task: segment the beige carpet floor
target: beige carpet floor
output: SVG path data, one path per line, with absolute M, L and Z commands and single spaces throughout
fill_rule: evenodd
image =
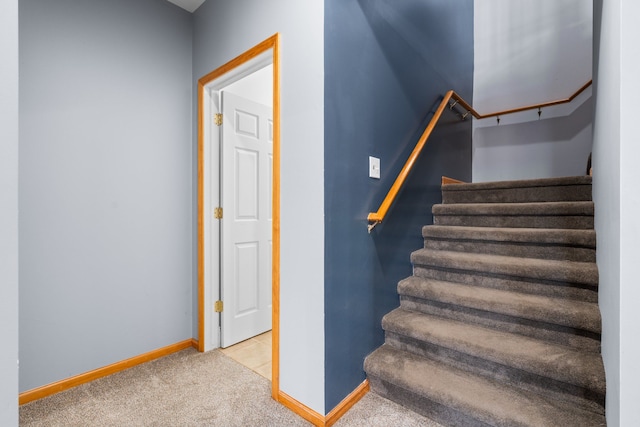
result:
M 217 351 L 199 353 L 191 348 L 177 353 L 83 385 L 20 407 L 20 426 L 29 427 L 81 426 L 85 427 L 122 426 L 283 426 L 310 426 L 307 422 L 271 399 L 269 381 Z M 354 426 L 435 427 L 439 425 L 372 393 L 368 394 L 334 425 L 338 427 Z

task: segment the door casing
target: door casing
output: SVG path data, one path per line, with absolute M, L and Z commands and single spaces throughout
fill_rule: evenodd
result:
M 213 311 L 213 303 L 219 299 L 220 248 L 218 244 L 220 237 L 220 229 L 214 222 L 213 209 L 219 201 L 219 195 L 208 186 L 219 188 L 219 150 L 211 148 L 219 146 L 219 132 L 212 122 L 214 111 L 218 111 L 219 91 L 226 86 L 271 63 L 273 64 L 273 172 L 272 227 L 273 239 L 272 262 L 272 396 L 276 399 L 279 392 L 279 324 L 280 230 L 280 99 L 279 34 L 275 34 L 257 45 L 198 80 L 198 257 L 198 347 L 200 351 L 207 351 L 220 346 L 220 332 Z

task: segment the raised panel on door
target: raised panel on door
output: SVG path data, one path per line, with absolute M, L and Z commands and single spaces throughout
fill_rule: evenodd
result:
M 259 242 L 236 243 L 234 256 L 235 270 L 235 281 L 237 285 L 235 288 L 235 303 L 232 308 L 234 318 L 251 315 L 259 309 L 259 285 L 260 281 L 259 274 Z
M 240 148 L 236 148 L 235 159 L 235 188 L 231 191 L 235 191 L 235 221 L 259 221 L 259 168 L 258 164 L 259 156 L 259 152 L 255 150 L 249 150 Z

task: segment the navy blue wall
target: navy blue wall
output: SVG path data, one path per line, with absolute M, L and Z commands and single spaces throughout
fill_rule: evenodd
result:
M 325 0 L 325 342 L 326 408 L 328 412 L 365 379 L 362 367 L 364 357 L 384 342 L 381 317 L 398 306 L 397 281 L 411 274 L 410 253 L 422 246 L 421 226 L 432 222 L 431 206 L 441 200 L 439 182 L 442 174 L 467 181 L 471 179 L 471 122 L 462 121 L 451 112 L 446 112 L 423 153 L 399 198 L 384 222 L 368 235 L 366 217 L 369 211 L 376 210 L 446 91 L 452 88 L 471 102 L 473 77 L 473 0 L 399 0 L 391 2 L 383 0 Z M 368 178 L 368 155 L 381 158 L 382 180 Z

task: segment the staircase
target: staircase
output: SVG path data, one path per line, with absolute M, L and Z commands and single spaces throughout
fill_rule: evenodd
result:
M 604 426 L 605 378 L 600 352 L 601 319 L 598 304 L 598 273 L 595 261 L 595 238 L 590 176 L 506 182 L 442 185 L 443 204 L 433 206 L 434 224 L 423 227 L 424 247 L 411 255 L 415 273 L 399 283 L 400 306 L 382 319 L 386 342 L 366 358 L 364 366 L 373 391 L 446 426 Z

